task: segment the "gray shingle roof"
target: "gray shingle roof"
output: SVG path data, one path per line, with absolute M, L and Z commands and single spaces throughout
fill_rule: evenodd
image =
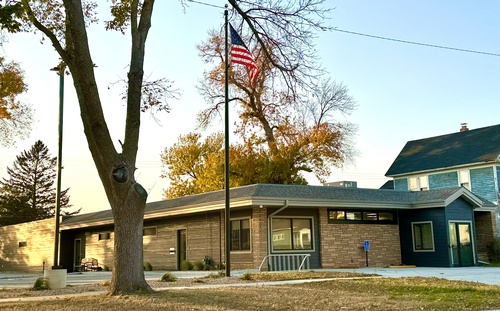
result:
M 316 201 L 331 201 L 333 208 L 335 202 L 345 203 L 352 202 L 362 203 L 366 202 L 382 204 L 390 204 L 415 205 L 436 202 L 444 202 L 451 196 L 462 188 L 451 188 L 420 192 L 401 191 L 377 189 L 347 188 L 322 186 L 294 185 L 255 184 L 231 189 L 230 194 L 231 202 L 253 199 L 254 200 L 262 199 L 289 200 L 300 201 L 305 203 Z M 225 191 L 221 190 L 206 193 L 149 203 L 146 206 L 145 215 L 181 208 L 201 207 L 216 204 L 224 204 Z M 62 221 L 62 224 L 69 225 L 111 220 L 112 216 L 111 210 L 72 216 Z
M 393 176 L 442 168 L 447 168 L 462 165 L 481 163 L 500 162 L 500 124 L 498 125 L 481 128 L 439 136 L 417 140 L 407 142 L 387 172 L 385 176 Z

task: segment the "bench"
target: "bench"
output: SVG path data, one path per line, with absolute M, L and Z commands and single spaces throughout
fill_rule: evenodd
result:
M 94 258 L 83 258 L 81 262 L 81 269 L 84 271 L 98 271 L 99 269 L 98 260 Z

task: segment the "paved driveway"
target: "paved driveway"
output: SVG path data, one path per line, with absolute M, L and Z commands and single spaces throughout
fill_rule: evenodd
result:
M 460 280 L 484 283 L 494 285 L 500 285 L 500 268 L 482 267 L 445 268 L 438 268 L 418 267 L 416 268 L 371 268 L 349 269 L 339 269 L 327 270 L 330 271 L 339 271 L 365 273 L 373 273 L 388 277 L 434 277 L 443 278 L 451 280 Z

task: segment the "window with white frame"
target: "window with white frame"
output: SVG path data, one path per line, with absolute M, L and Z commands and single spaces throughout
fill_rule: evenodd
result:
M 408 180 L 408 187 L 410 191 L 419 191 L 418 182 L 417 177 L 409 177 Z
M 459 185 L 464 187 L 468 189 L 469 190 L 471 190 L 470 185 L 470 178 L 469 171 L 467 170 L 462 170 L 460 171 L 459 172 Z
M 429 190 L 429 187 L 428 176 L 420 176 L 418 179 L 419 183 L 419 187 L 420 191 L 425 191 Z
M 272 218 L 272 247 L 273 251 L 307 250 L 313 250 L 312 222 L 312 218 Z
M 432 221 L 427 221 L 423 222 L 411 222 L 412 227 L 413 245 L 413 250 L 417 252 L 420 251 L 434 251 L 434 245 L 433 230 Z
M 429 190 L 429 186 L 428 177 L 426 174 L 425 176 L 411 177 L 408 178 L 408 187 L 410 191 L 425 191 Z
M 248 251 L 252 248 L 250 247 L 251 243 L 251 236 L 250 223 L 250 219 L 246 218 L 248 219 L 243 219 L 231 220 L 230 225 L 231 236 L 230 243 L 230 251 Z

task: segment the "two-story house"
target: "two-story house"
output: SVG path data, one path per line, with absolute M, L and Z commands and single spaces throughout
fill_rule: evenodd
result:
M 463 186 L 475 194 L 494 203 L 498 206 L 500 199 L 500 124 L 487 127 L 469 130 L 466 124 L 462 124 L 460 131 L 455 133 L 411 141 L 407 142 L 385 175 L 392 178 L 395 190 L 423 191 Z M 476 225 L 477 235 L 481 235 L 480 231 L 494 223 L 498 234 L 500 227 L 499 208 L 493 216 L 490 211 L 484 211 L 480 209 L 475 210 Z M 478 249 L 484 249 L 484 245 L 478 237 Z

